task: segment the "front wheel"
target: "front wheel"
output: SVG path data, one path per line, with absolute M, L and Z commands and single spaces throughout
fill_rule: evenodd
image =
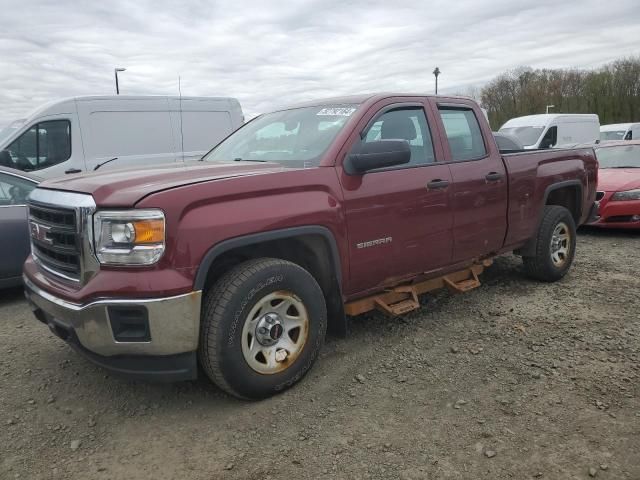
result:
M 543 281 L 552 282 L 561 279 L 568 271 L 574 260 L 576 245 L 576 228 L 574 220 L 570 212 L 565 207 L 552 205 L 545 207 L 542 220 L 536 238 L 536 246 L 534 256 L 523 257 L 525 270 L 530 277 Z
M 201 365 L 211 380 L 227 392 L 241 398 L 256 399 L 268 397 L 291 386 L 303 377 L 315 360 L 324 341 L 326 330 L 326 307 L 322 290 L 312 275 L 298 265 L 284 260 L 264 258 L 244 262 L 227 273 L 206 293 L 203 305 L 199 356 Z

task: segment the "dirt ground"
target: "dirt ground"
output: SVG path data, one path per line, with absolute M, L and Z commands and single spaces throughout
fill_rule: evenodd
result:
M 290 391 L 263 402 L 245 403 L 226 396 L 205 380 L 171 385 L 138 383 L 115 378 L 84 360 L 33 318 L 19 290 L 0 292 L 0 479 L 278 479 L 282 478 L 401 479 L 640 479 L 640 234 L 588 231 L 579 234 L 577 260 L 571 273 L 558 284 L 540 284 L 524 278 L 518 258 L 502 257 L 482 275 L 483 287 L 456 297 L 444 292 L 423 297 L 423 310 L 391 321 L 378 314 L 352 319 L 347 339 L 330 338 L 318 362 L 306 378 Z

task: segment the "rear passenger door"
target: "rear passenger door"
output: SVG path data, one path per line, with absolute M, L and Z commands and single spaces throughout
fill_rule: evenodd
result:
M 436 269 L 450 262 L 452 250 L 451 225 L 450 183 L 451 179 L 448 166 L 436 161 L 442 154 L 440 142 L 433 142 L 431 125 L 434 120 L 432 114 L 426 115 L 423 102 L 407 103 L 410 99 L 401 99 L 402 103 L 376 104 L 364 118 L 347 144 L 345 155 L 357 150 L 362 143 L 385 139 L 405 139 L 411 147 L 411 158 L 409 164 L 351 175 L 338 167 L 344 197 L 343 199 L 349 238 L 350 276 L 346 294 L 360 293 L 426 271 Z
M 483 114 L 475 104 L 460 99 L 454 102 L 438 103 L 434 105 L 441 123 L 441 131 L 444 135 L 445 155 L 450 168 L 453 182 L 452 189 L 453 235 L 453 261 L 465 261 L 500 250 L 503 245 L 507 227 L 506 221 L 508 197 L 506 170 L 495 143 L 484 142 L 492 134 L 485 122 L 481 124 L 479 120 Z

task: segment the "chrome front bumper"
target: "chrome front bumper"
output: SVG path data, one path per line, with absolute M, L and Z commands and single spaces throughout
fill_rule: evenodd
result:
M 167 356 L 191 352 L 197 349 L 199 332 L 201 299 L 202 291 L 196 291 L 172 297 L 148 299 L 119 299 L 99 300 L 84 304 L 72 303 L 57 297 L 41 289 L 24 275 L 25 295 L 39 319 L 48 324 L 52 329 L 57 328 L 72 333 L 82 348 L 102 357 L 110 357 L 122 355 L 135 356 Z M 141 307 L 146 308 L 150 338 L 146 341 L 115 341 L 108 307 Z

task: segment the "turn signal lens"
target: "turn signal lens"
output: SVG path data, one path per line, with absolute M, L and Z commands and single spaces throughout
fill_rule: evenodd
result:
M 164 241 L 164 220 L 140 220 L 133 223 L 135 231 L 135 238 L 134 243 L 138 244 L 159 243 Z

